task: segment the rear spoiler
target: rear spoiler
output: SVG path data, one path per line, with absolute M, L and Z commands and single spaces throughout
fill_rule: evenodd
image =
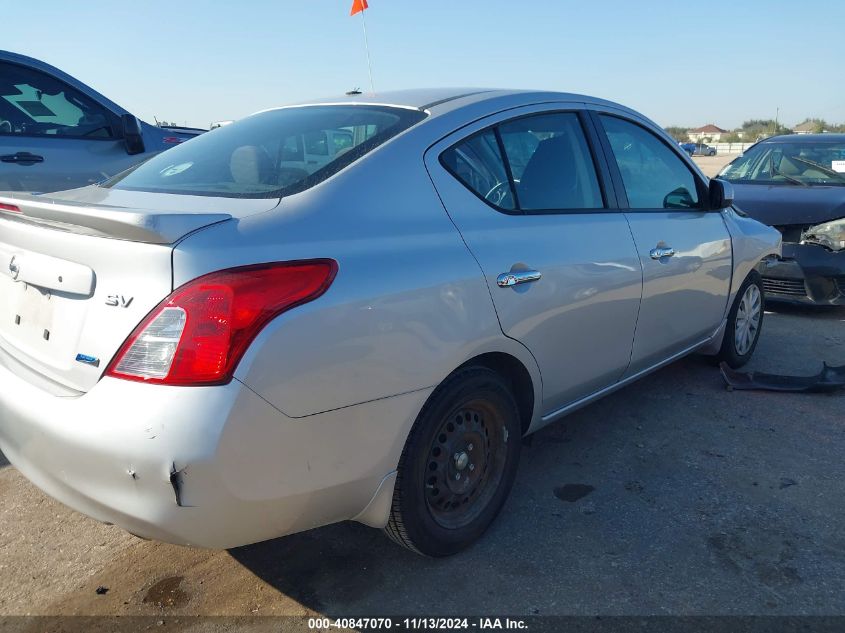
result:
M 45 226 L 69 232 L 130 241 L 158 244 L 171 244 L 195 230 L 231 219 L 232 215 L 224 213 L 182 213 L 162 212 L 61 200 L 27 194 L 7 194 L 0 197 L 0 218 Z

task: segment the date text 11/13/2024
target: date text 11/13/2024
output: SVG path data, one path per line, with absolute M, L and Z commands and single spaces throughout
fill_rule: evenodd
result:
M 414 617 L 393 620 L 389 618 L 308 618 L 308 629 L 316 631 L 329 631 L 338 629 L 377 630 L 520 630 L 528 629 L 525 620 L 508 618 L 460 618 Z

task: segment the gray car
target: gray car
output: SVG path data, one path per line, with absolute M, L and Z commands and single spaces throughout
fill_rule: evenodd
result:
M 385 529 L 394 541 L 424 555 L 456 553 L 480 536 L 499 512 L 516 476 L 522 437 L 692 352 L 712 354 L 738 368 L 752 356 L 763 322 L 760 262 L 780 253 L 780 233 L 732 209 L 730 184 L 705 178 L 668 135 L 637 112 L 603 100 L 571 94 L 490 90 L 430 90 L 354 96 L 264 111 L 179 146 L 104 184 L 46 196 L 0 196 L 0 448 L 18 469 L 49 494 L 80 511 L 144 537 L 216 548 L 243 545 L 346 519 Z M 335 141 L 328 162 L 312 164 L 302 140 L 315 151 Z
M 36 59 L 0 50 L 0 189 L 30 192 L 48 192 L 79 187 L 100 181 L 202 132 L 193 128 L 160 128 L 140 121 L 132 114 L 76 79 L 54 67 Z

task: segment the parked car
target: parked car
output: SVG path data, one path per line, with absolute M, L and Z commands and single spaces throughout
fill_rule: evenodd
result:
M 0 50 L 0 190 L 35 192 L 48 192 L 79 187 L 94 183 L 124 170 L 172 146 L 195 136 L 202 131 L 192 128 L 157 127 L 140 121 L 132 114 L 76 79 L 52 66 L 32 58 Z
M 201 128 L 174 125 L 168 124 L 170 123 L 157 122 L 157 127 L 173 132 L 184 134 L 184 140 L 185 140 L 204 133 L 208 130 Z
M 295 136 L 288 137 L 286 143 L 281 149 L 280 165 L 293 170 L 300 169 L 306 175 L 319 169 L 335 159 L 341 154 L 351 149 L 355 144 L 353 138 L 353 131 L 346 129 L 338 129 L 334 130 L 319 130 Z
M 679 143 L 680 147 L 691 157 L 694 155 L 696 147 L 696 143 Z
M 732 210 L 730 183 L 706 179 L 660 127 L 628 108 L 585 96 L 521 91 L 426 90 L 361 96 L 265 111 L 200 136 L 100 185 L 49 196 L 0 196 L 0 450 L 46 493 L 91 516 L 147 538 L 219 548 L 237 546 L 347 519 L 384 529 L 396 543 L 434 557 L 458 552 L 480 536 L 501 509 L 516 474 L 522 437 L 690 352 L 712 353 L 737 368 L 752 356 L 763 324 L 760 261 L 780 252 L 780 233 Z M 341 130 L 351 135 L 353 146 L 324 165 L 311 165 L 304 154 L 295 168 L 283 151 L 292 142 Z
M 753 146 L 721 170 L 719 178 L 734 184 L 738 204 L 743 211 L 760 221 L 778 229 L 783 235 L 783 257 L 765 268 L 763 282 L 769 298 L 795 302 L 826 305 L 845 305 L 845 134 L 804 134 L 770 137 Z
M 717 152 L 715 148 L 703 143 L 694 144 L 692 155 L 705 156 L 715 156 Z

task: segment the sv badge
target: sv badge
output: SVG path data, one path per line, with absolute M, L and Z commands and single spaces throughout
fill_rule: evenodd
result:
M 126 297 L 122 295 L 108 295 L 108 296 L 105 302 L 106 306 L 127 308 L 131 303 L 134 297 Z

